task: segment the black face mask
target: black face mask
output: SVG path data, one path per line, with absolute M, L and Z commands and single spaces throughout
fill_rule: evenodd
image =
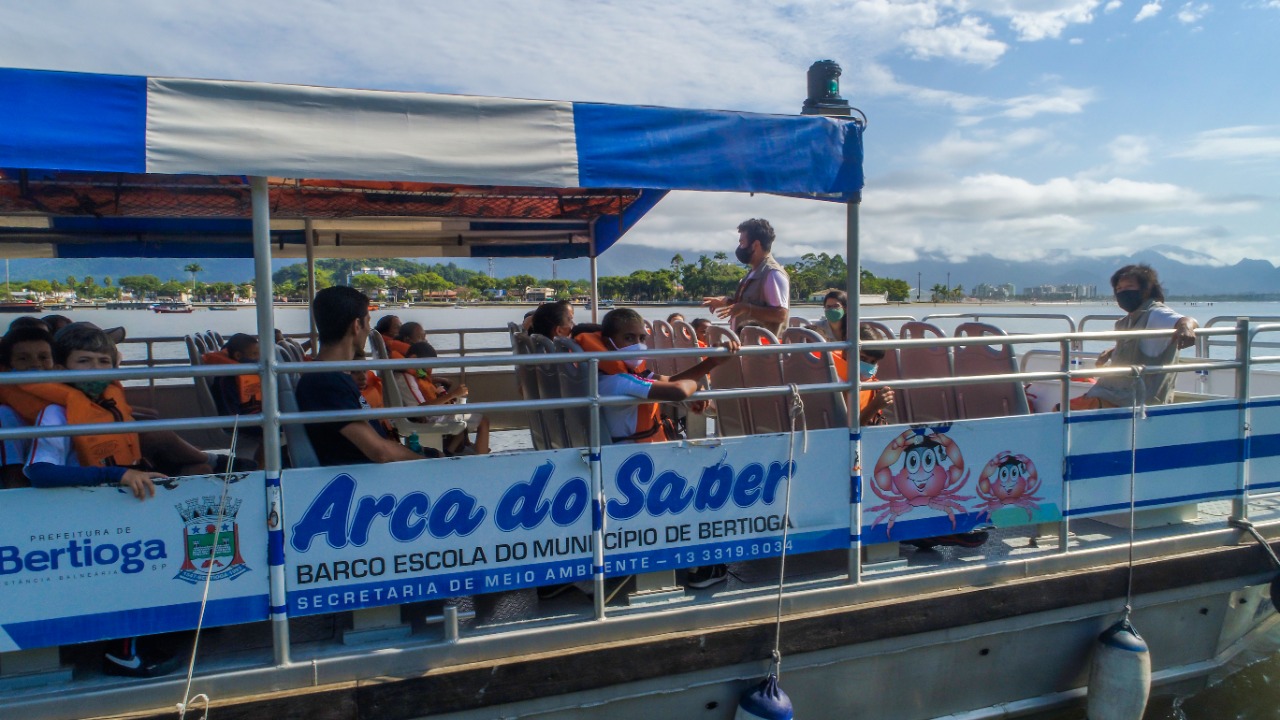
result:
M 739 246 L 735 250 L 735 255 L 739 262 L 749 265 L 751 261 L 752 250 L 750 244 L 746 247 Z
M 1116 302 L 1121 308 L 1127 312 L 1132 312 L 1138 309 L 1143 303 L 1141 291 L 1136 290 L 1115 291 Z

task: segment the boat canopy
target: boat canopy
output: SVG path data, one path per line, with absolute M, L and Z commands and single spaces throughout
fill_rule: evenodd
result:
M 862 188 L 862 125 L 854 119 L 317 87 L 243 82 L 0 69 L 0 236 L 8 257 L 253 257 L 249 176 L 268 178 L 273 257 L 304 257 L 308 227 L 314 255 L 333 257 L 393 257 L 596 256 L 612 245 L 670 190 L 772 193 L 844 202 L 857 199 Z

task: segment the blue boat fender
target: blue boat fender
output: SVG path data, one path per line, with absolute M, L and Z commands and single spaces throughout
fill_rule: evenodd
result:
M 778 677 L 772 673 L 768 677 L 741 695 L 735 720 L 793 720 L 793 711 L 791 701 L 778 685 Z
M 1087 720 L 1141 720 L 1148 700 L 1151 684 L 1151 665 L 1149 648 L 1126 617 L 1113 625 L 1097 637 L 1093 654 L 1088 683 Z

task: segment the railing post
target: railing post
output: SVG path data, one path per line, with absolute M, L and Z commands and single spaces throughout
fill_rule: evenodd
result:
M 268 557 L 270 588 L 269 613 L 273 634 L 273 653 L 276 664 L 283 665 L 290 663 L 290 648 L 285 580 L 283 514 L 281 483 L 282 462 L 274 337 L 273 292 L 271 262 L 269 199 L 267 180 L 263 177 L 251 177 L 252 221 L 254 251 L 256 308 L 259 338 L 266 352 L 261 353 L 260 372 L 262 392 L 263 438 L 268 526 Z
M 859 243 L 859 198 L 854 198 L 846 204 L 846 250 L 848 273 L 846 282 L 848 298 L 846 344 L 846 362 L 849 369 L 847 394 L 849 433 L 848 457 L 850 472 L 850 541 L 848 557 L 848 582 L 855 585 L 861 581 L 862 547 L 861 529 L 862 525 L 862 475 L 860 413 L 860 374 L 857 369 L 860 356 L 860 266 Z
M 1249 405 L 1251 390 L 1251 374 L 1252 334 L 1248 317 L 1237 318 L 1236 331 L 1237 349 L 1236 358 L 1238 365 L 1236 380 L 1236 393 L 1238 405 L 1238 430 L 1240 457 L 1237 466 L 1237 495 L 1232 502 L 1232 518 L 1238 520 L 1248 520 L 1248 499 L 1250 452 L 1251 421 Z
M 605 619 L 605 608 L 606 600 L 603 552 L 605 507 L 603 484 L 601 448 L 601 408 L 599 402 L 599 359 L 590 359 L 588 373 L 589 392 L 591 397 L 589 438 L 590 442 L 589 457 L 593 498 L 592 517 L 593 550 L 592 569 L 594 593 L 593 598 L 595 618 L 599 620 Z
M 1072 369 L 1072 361 L 1074 360 L 1073 341 L 1064 339 L 1060 345 L 1061 359 L 1060 370 L 1065 373 L 1061 389 L 1062 444 L 1063 454 L 1062 469 L 1063 507 L 1058 536 L 1060 553 L 1069 553 L 1071 494 L 1071 487 L 1069 475 L 1071 446 L 1071 426 L 1070 419 L 1071 413 L 1070 400 L 1072 378 L 1069 373 Z

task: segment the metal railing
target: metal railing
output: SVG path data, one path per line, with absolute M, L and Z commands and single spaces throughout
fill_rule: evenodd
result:
M 489 328 L 466 328 L 432 334 L 457 333 L 460 340 L 458 356 L 421 359 L 330 362 L 285 362 L 208 366 L 180 366 L 154 357 L 154 345 L 182 338 L 141 338 L 132 342 L 147 344 L 147 368 L 141 360 L 115 370 L 0 373 L 0 385 L 79 380 L 154 380 L 259 374 L 265 371 L 300 374 L 375 369 L 389 370 L 503 367 L 585 362 L 589 365 L 590 393 L 584 397 L 468 403 L 467 412 L 526 411 L 578 408 L 590 409 L 593 495 L 603 501 L 603 489 L 599 466 L 602 408 L 642 404 L 646 401 L 628 397 L 599 395 L 597 368 L 602 360 L 707 357 L 729 356 L 725 347 L 693 348 L 600 353 L 596 352 L 513 355 L 494 348 L 463 348 L 467 334 L 506 332 Z M 957 346 L 1058 344 L 1061 363 L 1057 370 L 854 383 L 838 382 L 802 385 L 796 388 L 800 393 L 847 392 L 853 387 L 906 389 L 1011 382 L 1054 381 L 1062 383 L 1061 414 L 1070 415 L 1070 383 L 1076 379 L 1133 375 L 1128 367 L 1072 369 L 1069 363 L 1076 343 L 1125 339 L 1168 338 L 1171 331 L 1109 331 L 1097 332 L 1040 333 L 1023 335 L 882 340 L 860 343 L 861 348 L 882 350 Z M 419 406 L 338 412 L 281 412 L 240 416 L 195 417 L 55 427 L 31 427 L 0 430 L 0 439 L 65 436 L 156 430 L 189 430 L 249 426 L 276 427 L 283 425 L 449 415 L 459 412 L 456 406 Z M 1252 347 L 1280 347 L 1280 343 L 1254 343 L 1256 335 L 1280 331 L 1280 323 L 1254 324 L 1245 320 L 1230 328 L 1207 326 L 1196 332 L 1202 340 L 1233 337 L 1238 350 L 1236 360 L 1179 362 L 1168 366 L 1143 368 L 1142 373 L 1171 373 L 1239 369 L 1236 398 L 1240 403 L 1240 433 L 1247 438 L 1249 419 L 1249 372 L 1256 366 L 1280 364 L 1280 355 L 1254 357 Z M 860 346 L 853 342 L 748 345 L 737 351 L 740 356 L 779 356 L 790 353 L 847 352 Z M 784 396 L 793 391 L 787 385 L 698 391 L 689 398 L 712 400 Z M 1249 492 L 1247 467 L 1241 462 L 1240 496 L 1234 500 L 1232 518 L 1247 519 Z M 597 618 L 605 617 L 603 575 L 597 575 L 594 613 Z M 1069 533 L 1069 517 L 1059 522 L 1060 541 Z M 1059 553 L 1071 553 L 1069 542 L 1061 541 Z M 861 583 L 855 571 L 845 582 Z M 859 567 L 860 559 L 851 559 L 852 566 Z M 875 582 L 893 584 L 894 578 Z M 850 550 L 859 553 L 860 544 Z

